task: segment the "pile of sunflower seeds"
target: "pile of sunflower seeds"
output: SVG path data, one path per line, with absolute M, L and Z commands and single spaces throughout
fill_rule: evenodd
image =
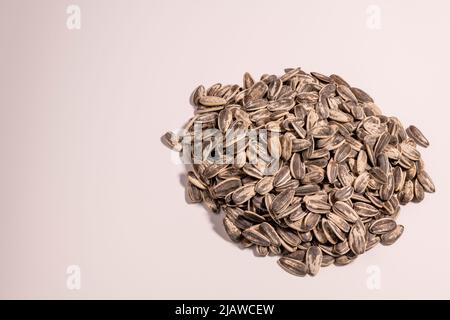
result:
M 224 212 L 223 225 L 230 238 L 245 248 L 253 247 L 257 256 L 279 255 L 279 266 L 295 276 L 316 275 L 320 268 L 333 264 L 341 266 L 349 263 L 378 244 L 391 245 L 402 235 L 404 227 L 396 222 L 401 205 L 424 200 L 424 193 L 434 193 L 435 187 L 426 170 L 417 145 L 428 148 L 429 142 L 417 127 L 411 126 L 405 129 L 397 118 L 384 116 L 371 97 L 361 89 L 351 86 L 338 75 L 327 76 L 316 72 L 306 73 L 299 68 L 291 68 L 281 76 L 265 74 L 256 82 L 248 72 L 244 74 L 242 86 L 216 84 L 207 89 L 203 86 L 197 87 L 192 96 L 192 104 L 196 106 L 195 114 L 185 126 L 182 134 L 166 133 L 162 139 L 167 146 L 179 152 L 189 168 L 186 190 L 191 203 L 203 203 L 213 213 Z M 258 132 L 255 138 L 249 132 Z

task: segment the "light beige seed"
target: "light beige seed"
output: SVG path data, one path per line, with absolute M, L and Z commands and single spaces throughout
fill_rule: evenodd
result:
M 322 259 L 323 257 L 322 252 L 320 248 L 316 246 L 312 246 L 307 249 L 307 250 L 305 258 L 306 262 L 307 269 L 309 274 L 313 276 L 317 275 L 320 269 L 322 263 Z
M 355 222 L 350 231 L 348 240 L 349 242 L 349 246 L 352 252 L 357 255 L 363 254 L 365 251 L 365 245 L 366 247 L 365 239 L 365 235 L 366 231 L 364 225 L 361 221 L 362 220 L 359 220 Z
M 334 159 L 330 159 L 327 166 L 327 177 L 329 182 L 331 183 L 335 183 L 337 179 L 338 173 L 338 164 Z
M 258 82 L 256 82 L 249 90 L 247 94 L 247 96 L 249 99 L 249 101 L 256 100 L 261 98 L 265 95 L 268 90 L 268 87 L 264 82 L 260 81 Z
M 370 225 L 369 230 L 371 233 L 376 234 L 384 234 L 389 232 L 396 228 L 397 225 L 394 219 L 388 218 L 383 218 L 376 220 Z
M 204 106 L 221 106 L 226 104 L 227 103 L 226 99 L 220 97 L 214 96 L 203 96 L 199 98 L 199 103 Z
M 408 203 L 413 200 L 414 196 L 414 186 L 412 181 L 411 180 L 407 180 L 404 184 L 403 189 L 398 193 L 398 197 L 400 204 L 404 205 Z

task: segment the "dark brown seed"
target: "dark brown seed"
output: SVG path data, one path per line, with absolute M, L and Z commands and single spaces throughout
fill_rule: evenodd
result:
M 382 184 L 388 183 L 387 182 L 387 178 L 388 179 L 386 174 L 382 169 L 378 167 L 375 167 L 371 169 L 370 174 L 371 172 L 371 177 L 375 179 L 378 182 Z
M 410 138 L 412 138 L 416 143 L 425 148 L 429 146 L 429 142 L 420 130 L 416 127 L 412 125 L 406 129 L 406 132 Z
M 298 260 L 303 262 L 305 259 L 306 254 L 306 250 L 300 249 L 297 250 L 288 254 L 287 257 Z
M 321 267 L 325 267 L 329 266 L 335 262 L 335 258 L 330 255 L 326 254 L 324 254 L 322 258 L 322 262 Z
M 355 96 L 359 102 L 373 102 L 373 99 L 366 93 L 362 90 L 358 88 L 353 87 L 351 88 L 350 88 L 352 92 Z
M 425 195 L 423 186 L 422 186 L 418 180 L 419 179 L 415 179 L 414 182 L 414 200 L 415 202 L 419 202 L 423 200 Z

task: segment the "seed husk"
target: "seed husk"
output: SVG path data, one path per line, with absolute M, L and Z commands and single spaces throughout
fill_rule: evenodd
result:
M 306 262 L 307 269 L 309 274 L 313 276 L 317 275 L 320 269 L 322 262 L 322 258 L 323 258 L 321 249 L 316 246 L 312 246 L 307 249 L 307 250 L 305 258 Z
M 370 225 L 369 230 L 371 233 L 376 234 L 384 234 L 389 232 L 395 229 L 397 225 L 394 219 L 390 218 L 382 218 L 375 221 Z
M 422 186 L 423 186 L 425 192 L 432 193 L 436 192 L 435 191 L 435 186 L 433 182 L 427 172 L 422 170 L 417 174 L 417 178 Z
M 282 257 L 278 260 L 278 264 L 286 271 L 296 276 L 298 276 L 302 277 L 306 275 L 308 270 L 306 264 L 296 259 L 288 257 Z
M 411 138 L 418 144 L 423 147 L 427 148 L 430 144 L 428 140 L 418 128 L 413 125 L 410 125 L 406 130 L 406 132 L 410 138 Z
M 404 226 L 402 225 L 397 225 L 397 227 L 393 230 L 389 232 L 382 235 L 381 236 L 381 244 L 386 245 L 391 245 L 397 241 L 400 237 L 402 234 L 404 230 Z
M 364 254 L 366 245 L 365 240 L 365 235 L 366 231 L 364 225 L 361 221 L 362 220 L 358 220 L 352 227 L 350 231 L 348 240 L 349 242 L 349 246 L 352 252 L 357 255 Z
M 243 236 L 248 240 L 254 244 L 264 246 L 269 246 L 271 243 L 268 237 L 258 230 L 258 228 L 252 227 L 246 229 L 242 232 L 242 236 Z

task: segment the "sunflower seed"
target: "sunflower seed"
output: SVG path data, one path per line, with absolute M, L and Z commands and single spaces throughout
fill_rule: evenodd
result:
M 427 172 L 423 171 L 422 171 L 418 173 L 417 178 L 422 186 L 423 186 L 424 191 L 430 193 L 434 193 L 435 191 L 435 187 L 433 182 Z
M 251 227 L 246 229 L 242 232 L 242 236 L 243 236 L 248 240 L 253 243 L 257 245 L 265 246 L 269 246 L 271 243 L 268 237 L 263 234 L 258 230 L 254 227 Z
M 306 262 L 307 269 L 309 274 L 313 276 L 317 275 L 320 269 L 322 262 L 322 258 L 323 258 L 321 249 L 316 246 L 312 246 L 307 249 L 307 250 L 305 258 Z
M 358 220 L 352 227 L 350 231 L 348 240 L 349 242 L 349 246 L 351 250 L 354 254 L 359 255 L 364 253 L 366 244 L 365 241 L 365 235 L 366 231 L 364 225 L 361 221 L 362 220 Z
M 404 226 L 400 225 L 396 225 L 398 226 L 393 230 L 389 232 L 382 235 L 381 236 L 381 244 L 386 245 L 390 245 L 397 241 L 398 239 L 402 234 L 404 230 Z
M 420 130 L 416 127 L 412 125 L 406 129 L 406 132 L 410 138 L 412 138 L 416 143 L 425 148 L 429 146 L 429 142 L 427 139 Z
M 388 218 L 382 218 L 375 221 L 370 225 L 369 230 L 371 233 L 376 234 L 384 234 L 389 232 L 396 228 L 397 225 L 394 219 Z
M 335 213 L 345 220 L 351 223 L 354 223 L 359 220 L 359 218 L 356 212 L 350 205 L 345 202 L 341 201 L 337 201 L 332 207 L 333 212 Z
M 296 276 L 300 276 L 302 277 L 306 275 L 308 270 L 307 265 L 302 262 L 296 259 L 295 259 L 288 257 L 281 257 L 278 261 L 279 265 L 286 271 Z

